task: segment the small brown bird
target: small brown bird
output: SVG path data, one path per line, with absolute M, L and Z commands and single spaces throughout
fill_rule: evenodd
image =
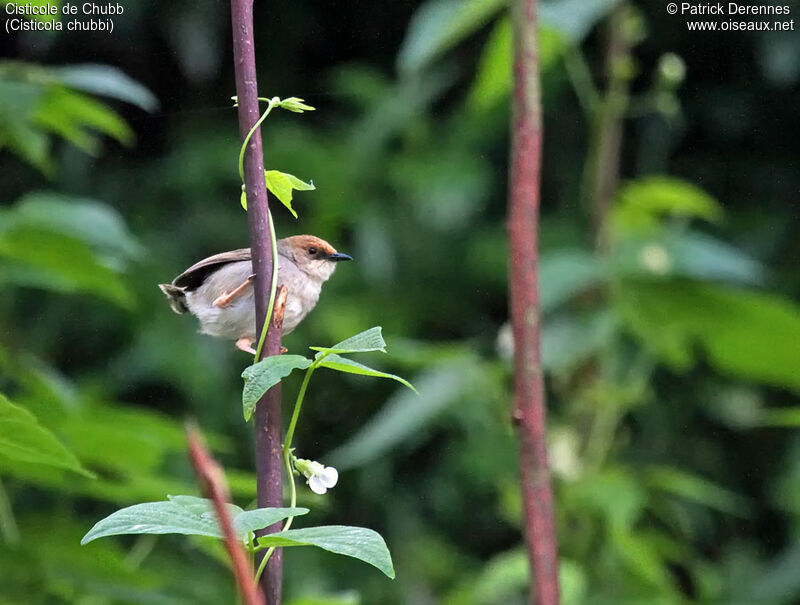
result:
M 171 308 L 178 314 L 190 312 L 199 319 L 202 333 L 221 338 L 235 340 L 237 348 L 255 354 L 252 344 L 256 341 L 255 326 L 254 278 L 249 247 L 214 255 L 198 262 L 179 275 L 169 284 L 160 284 L 159 287 L 169 300 Z M 339 261 L 352 260 L 347 254 L 339 253 L 326 241 L 312 235 L 298 235 L 279 240 L 277 244 L 279 264 L 278 286 L 285 285 L 288 291 L 283 322 L 283 334 L 289 334 L 317 304 L 323 283 L 329 279 Z

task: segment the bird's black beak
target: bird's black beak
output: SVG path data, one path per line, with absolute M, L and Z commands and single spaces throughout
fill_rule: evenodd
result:
M 332 254 L 328 255 L 327 260 L 336 262 L 341 261 L 348 261 L 353 260 L 351 256 L 343 253 L 336 252 Z

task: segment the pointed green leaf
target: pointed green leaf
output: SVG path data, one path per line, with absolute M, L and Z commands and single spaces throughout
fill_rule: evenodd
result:
M 651 466 L 647 471 L 645 476 L 652 487 L 723 512 L 746 518 L 752 507 L 748 499 L 738 494 L 702 477 L 667 466 Z
M 257 403 L 266 392 L 283 378 L 287 376 L 295 369 L 306 369 L 313 363 L 308 358 L 298 355 L 274 355 L 266 358 L 257 363 L 246 368 L 242 374 L 245 383 L 243 391 L 243 408 L 245 420 L 249 421 Z
M 407 74 L 420 71 L 434 60 L 478 30 L 503 9 L 506 3 L 504 0 L 431 0 L 423 3 L 414 14 L 409 24 L 404 41 L 398 54 L 397 64 L 400 72 Z
M 342 372 L 382 378 L 387 378 L 395 380 L 406 386 L 415 392 L 417 392 L 411 383 L 399 376 L 379 371 L 354 361 L 334 354 L 329 354 L 320 364 L 319 366 Z
M 99 132 L 114 138 L 124 145 L 130 145 L 135 137 L 133 131 L 120 115 L 102 103 L 88 96 L 60 87 L 53 87 L 45 96 L 36 111 L 34 118 L 39 125 L 61 136 L 88 153 L 92 154 L 98 151 L 99 140 L 92 133 Z
M 134 534 L 171 534 L 198 535 L 222 538 L 216 514 L 211 500 L 190 496 L 170 496 L 167 501 L 144 503 L 135 505 L 118 510 L 96 524 L 81 540 L 81 544 L 86 544 L 98 538 L 115 535 Z M 228 504 L 228 510 L 233 520 L 234 530 L 238 538 L 244 539 L 249 532 L 266 527 L 288 517 L 306 514 L 309 509 L 299 508 L 264 508 L 251 511 L 244 511 L 236 505 Z
M 367 330 L 340 342 L 330 347 L 310 347 L 310 349 L 321 352 L 338 353 L 349 353 L 379 351 L 385 352 L 386 344 L 382 336 L 382 328 L 378 326 Z
M 390 578 L 394 579 L 395 573 L 390 553 L 383 538 L 375 531 L 364 528 L 345 526 L 320 526 L 285 531 L 267 535 L 258 539 L 259 545 L 268 547 L 272 546 L 283 547 L 311 545 L 334 553 L 356 558 L 370 564 L 377 568 Z
M 0 394 L 0 457 L 16 461 L 39 464 L 61 468 L 68 469 L 89 477 L 95 477 L 92 473 L 83 468 L 78 460 L 69 450 L 65 448 L 51 432 L 39 424 L 37 418 L 24 408 L 10 402 L 4 395 Z
M 143 503 L 120 509 L 95 524 L 80 542 L 84 545 L 98 538 L 115 535 L 132 534 L 170 534 L 199 535 L 222 538 L 211 500 L 187 496 L 175 496 L 166 501 Z M 243 510 L 235 505 L 228 505 L 232 516 L 238 515 Z
M 560 0 L 556 2 L 542 2 L 539 8 L 539 19 L 542 25 L 555 30 L 559 32 L 572 42 L 579 42 L 590 32 L 592 28 L 618 4 L 620 0 Z
M 508 99 L 511 90 L 512 78 L 512 30 L 510 17 L 506 16 L 498 20 L 484 46 L 473 84 L 468 97 L 468 107 L 473 110 L 482 111 L 489 109 Z M 544 77 L 557 65 L 569 43 L 569 36 L 542 20 L 537 30 L 540 71 Z M 543 5 L 539 11 L 543 14 L 545 10 Z M 585 3 L 590 0 L 578 0 Z
M 721 204 L 703 190 L 692 183 L 675 178 L 660 176 L 648 176 L 631 181 L 621 187 L 614 202 L 612 216 L 615 228 L 621 234 L 635 233 L 652 229 L 662 217 L 696 218 L 713 222 L 719 220 L 723 213 Z
M 471 108 L 484 110 L 507 98 L 511 89 L 512 75 L 512 39 L 511 22 L 509 17 L 505 17 L 498 20 L 484 46 L 473 85 L 469 95 L 468 103 Z
M 313 111 L 315 108 L 304 103 L 303 99 L 295 97 L 291 97 L 281 100 L 278 104 L 279 107 L 297 113 L 302 113 L 306 111 Z
M 249 511 L 245 511 L 236 516 L 233 521 L 234 530 L 238 536 L 244 536 L 248 533 L 263 529 L 290 516 L 300 516 L 309 513 L 309 509 L 301 507 L 293 508 L 262 508 Z
M 313 183 L 307 183 L 290 174 L 285 173 L 275 170 L 267 170 L 265 173 L 265 179 L 267 188 L 292 214 L 296 219 L 298 216 L 292 206 L 293 194 L 293 190 L 306 191 L 311 190 L 315 190 Z
M 157 99 L 150 90 L 115 67 L 98 64 L 81 64 L 51 69 L 52 75 L 63 84 L 71 88 L 78 89 L 95 94 L 118 99 L 133 104 L 146 111 L 151 112 L 158 108 L 159 104 Z

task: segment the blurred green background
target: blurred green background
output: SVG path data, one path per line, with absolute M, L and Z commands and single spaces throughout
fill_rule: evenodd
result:
M 776 605 L 800 603 L 800 308 L 794 301 L 800 293 L 800 138 L 800 39 L 796 32 L 694 34 L 656 2 L 550 0 L 540 10 L 545 134 L 542 198 L 541 277 L 551 456 L 560 544 L 563 602 L 578 605 L 710 603 Z M 215 542 L 178 536 L 108 538 L 81 548 L 78 541 L 94 522 L 122 506 L 198 491 L 185 455 L 184 418 L 196 417 L 226 469 L 237 504 L 253 503 L 252 428 L 242 422 L 239 375 L 250 359 L 227 343 L 200 336 L 193 318 L 174 316 L 156 286 L 206 255 L 247 244 L 246 217 L 239 205 L 238 140 L 227 2 L 126 2 L 112 34 L 24 32 L 0 37 L 0 357 L 0 426 L 0 604 L 231 603 L 235 596 L 224 553 Z M 296 193 L 297 222 L 276 205 L 277 234 L 314 233 L 356 257 L 328 283 L 317 309 L 284 343 L 293 353 L 334 342 L 374 325 L 383 326 L 390 353 L 367 361 L 413 380 L 420 397 L 390 381 L 319 372 L 311 385 L 296 440 L 300 454 L 339 467 L 341 484 L 322 498 L 303 487 L 299 503 L 313 509 L 303 524 L 341 523 L 371 527 L 384 535 L 396 561 L 396 581 L 354 560 L 302 548 L 285 552 L 286 598 L 291 605 L 410 604 L 484 605 L 524 603 L 529 580 L 522 545 L 514 434 L 509 421 L 512 341 L 507 326 L 505 213 L 510 81 L 510 31 L 505 4 L 499 0 L 305 1 L 256 2 L 260 94 L 303 97 L 318 110 L 310 114 L 275 113 L 264 127 L 266 165 L 314 182 L 317 191 Z M 13 449 L 14 413 L 53 432 L 65 449 L 49 445 L 47 464 Z M 294 375 L 283 382 L 287 407 L 299 384 Z

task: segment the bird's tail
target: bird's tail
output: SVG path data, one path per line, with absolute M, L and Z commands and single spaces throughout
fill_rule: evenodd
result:
M 171 284 L 159 284 L 158 286 L 162 292 L 166 295 L 172 309 L 175 313 L 182 314 L 188 312 L 189 310 L 186 300 L 184 288 L 179 287 Z

